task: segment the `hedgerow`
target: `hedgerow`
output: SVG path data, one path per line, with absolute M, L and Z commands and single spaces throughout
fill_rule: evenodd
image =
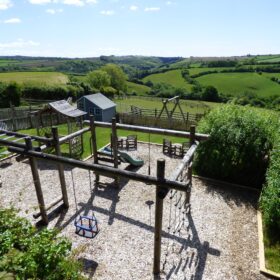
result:
M 38 279 L 59 280 L 63 279 L 74 280 L 83 279 L 79 271 L 79 263 L 70 258 L 71 243 L 64 238 L 58 237 L 56 231 L 45 229 L 39 232 L 25 219 L 17 216 L 15 211 L 11 209 L 0 209 L 0 271 L 4 271 L 7 273 L 12 273 L 15 279 Z
M 195 160 L 195 169 L 197 173 L 201 175 L 237 183 L 263 188 L 261 196 L 261 207 L 264 217 L 265 224 L 270 228 L 275 228 L 280 232 L 280 128 L 280 124 L 278 120 L 278 114 L 274 112 L 250 107 L 244 107 L 233 105 L 227 105 L 211 111 L 199 124 L 198 129 L 200 132 L 209 134 L 210 138 L 199 146 Z
M 261 197 L 261 207 L 265 224 L 270 228 L 274 228 L 278 230 L 278 234 L 280 231 L 280 139 L 279 132 L 280 134 L 280 129 L 278 129 L 277 137 L 272 150 L 268 170 L 266 174 L 266 183 L 263 189 Z
M 273 144 L 275 136 L 275 128 L 277 124 L 277 120 L 275 114 L 268 111 L 262 111 L 249 107 L 242 107 L 234 105 L 226 105 L 211 111 L 201 122 L 198 127 L 200 132 L 210 134 L 210 138 L 199 146 L 195 164 L 196 171 L 201 175 L 220 179 L 242 184 L 249 185 L 261 186 L 264 181 L 268 162 L 268 156 Z

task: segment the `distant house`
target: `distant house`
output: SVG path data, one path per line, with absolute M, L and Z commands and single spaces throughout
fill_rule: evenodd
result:
M 100 93 L 95 93 L 97 94 L 86 95 L 81 97 L 77 102 L 77 108 L 83 111 L 87 112 L 87 114 L 86 118 L 89 118 L 89 115 L 94 115 L 96 121 L 111 122 L 112 118 L 115 117 L 116 111 L 116 104 L 102 94 Z

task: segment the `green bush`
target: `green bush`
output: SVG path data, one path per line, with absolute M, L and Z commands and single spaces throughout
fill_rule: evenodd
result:
M 3 108 L 10 107 L 10 105 L 18 106 L 20 105 L 21 95 L 21 88 L 18 84 L 14 82 L 8 83 L 4 83 L 0 82 L 0 108 Z
M 269 151 L 271 150 L 277 125 L 277 119 L 274 113 L 249 107 L 244 107 L 233 105 L 226 105 L 211 111 L 199 124 L 198 129 L 200 132 L 210 134 L 210 138 L 199 146 L 195 162 L 195 169 L 198 174 L 231 182 L 253 186 L 261 186 L 265 178 L 265 173 L 267 168 Z
M 83 279 L 79 272 L 79 264 L 70 258 L 71 243 L 64 238 L 57 237 L 57 232 L 52 230 L 45 229 L 39 232 L 36 231 L 26 219 L 17 217 L 14 210 L 6 209 L 0 209 L 0 271 L 4 271 L 8 273 L 12 273 L 17 279 L 45 279 L 54 280 L 67 279 L 71 280 L 78 279 Z
M 278 134 L 272 151 L 269 165 L 268 170 L 266 176 L 266 184 L 263 189 L 261 197 L 261 206 L 265 223 L 269 228 L 274 229 L 280 233 L 280 135 L 280 129 L 277 130 Z

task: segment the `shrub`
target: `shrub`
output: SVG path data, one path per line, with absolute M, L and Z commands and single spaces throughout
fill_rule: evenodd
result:
M 200 132 L 210 134 L 210 138 L 199 146 L 195 162 L 195 168 L 196 172 L 202 175 L 233 182 L 248 185 L 260 186 L 263 183 L 267 166 L 269 150 L 270 151 L 274 140 L 274 133 L 277 123 L 275 114 L 264 110 L 261 111 L 250 107 L 242 107 L 234 105 L 226 105 L 211 111 L 200 123 L 198 127 Z
M 266 184 L 263 189 L 261 197 L 261 207 L 265 223 L 269 228 L 275 229 L 275 232 L 280 232 L 280 139 L 279 132 L 280 134 L 280 129 L 277 130 L 278 134 L 272 151 L 269 165 L 268 170 L 266 176 Z
M 15 106 L 19 106 L 20 105 L 21 95 L 21 88 L 18 84 L 14 82 L 8 83 L 1 83 L 0 81 L 0 108 L 5 108 L 10 106 L 11 104 Z
M 4 271 L 8 273 L 12 273 L 18 279 L 44 279 L 55 280 L 66 279 L 70 280 L 79 279 L 83 279 L 79 272 L 79 264 L 70 258 L 71 243 L 64 238 L 57 237 L 57 232 L 52 230 L 45 229 L 39 232 L 36 231 L 26 219 L 17 217 L 14 210 L 6 209 L 0 209 L 0 271 Z

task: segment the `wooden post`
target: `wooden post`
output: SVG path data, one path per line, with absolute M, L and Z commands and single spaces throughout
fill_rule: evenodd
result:
M 10 105 L 12 106 L 9 108 L 11 108 L 11 112 L 12 122 L 13 131 L 14 131 L 18 130 L 16 128 L 15 117 L 16 119 L 16 114 L 14 105 Z
M 193 155 L 191 159 L 191 160 L 187 168 L 187 178 L 189 181 L 189 185 L 187 193 L 186 191 L 185 194 L 185 208 L 189 207 L 189 212 L 190 210 L 190 199 L 192 183 L 192 163 Z M 195 133 L 196 127 L 193 125 L 191 125 L 190 130 L 190 148 L 195 142 Z
M 39 207 L 42 218 L 42 220 L 44 224 L 48 224 L 48 219 L 45 207 L 44 199 L 43 194 L 41 187 L 40 179 L 38 171 L 37 160 L 33 157 L 29 157 L 29 160 L 31 168 L 32 174 L 37 196 Z M 26 137 L 25 140 L 27 150 L 33 150 L 31 139 L 30 137 Z
M 189 186 L 187 192 L 185 192 L 185 210 L 188 206 L 189 208 L 189 212 L 190 210 L 190 200 L 192 184 L 192 163 L 191 161 L 187 168 L 187 180 L 189 180 Z
M 161 189 L 162 189 L 160 185 L 156 185 L 156 194 L 155 215 L 155 223 L 154 244 L 154 256 L 153 273 L 155 274 L 159 274 L 160 272 L 161 249 L 161 235 L 162 229 L 163 207 L 163 199 L 164 199 L 161 194 Z M 165 160 L 163 159 L 158 159 L 157 162 L 157 177 L 158 179 L 163 181 L 165 176 Z
M 69 203 L 68 198 L 66 184 L 64 172 L 64 168 L 63 164 L 59 163 L 58 164 L 57 163 L 58 167 L 59 176 L 61 187 L 62 195 L 63 199 L 64 207 L 67 208 L 69 207 Z M 52 127 L 53 145 L 54 143 L 55 151 L 57 156 L 61 156 L 61 153 L 59 141 L 58 128 L 56 127 Z
M 118 149 L 117 138 L 117 134 L 116 123 L 116 119 L 114 118 L 112 118 L 112 145 L 114 161 L 114 168 L 118 168 L 118 154 L 117 147 Z M 117 177 L 115 177 L 115 183 L 116 187 L 119 187 L 119 178 Z
M 92 143 L 91 144 L 92 146 L 92 150 L 94 159 L 94 163 L 97 164 L 98 164 L 98 157 L 97 144 L 96 133 L 96 129 L 94 117 L 93 115 L 90 115 L 90 121 L 91 139 Z M 96 180 L 95 178 L 96 183 L 98 183 L 100 178 L 98 174 L 96 174 L 95 176 Z
M 191 147 L 195 142 L 195 132 L 196 128 L 195 125 L 191 125 L 190 130 L 190 142 L 189 146 Z

